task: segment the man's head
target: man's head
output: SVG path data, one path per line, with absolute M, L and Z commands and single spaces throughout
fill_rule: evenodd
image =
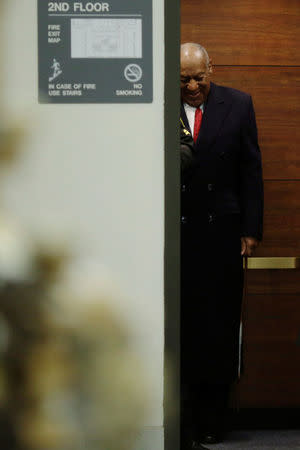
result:
M 192 43 L 181 44 L 181 93 L 182 101 L 192 106 L 197 107 L 201 105 L 207 98 L 210 88 L 210 76 L 212 73 L 212 66 L 211 61 L 204 47 L 203 48 L 200 44 Z

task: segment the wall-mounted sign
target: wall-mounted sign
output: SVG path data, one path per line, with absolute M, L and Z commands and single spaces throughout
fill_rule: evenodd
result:
M 109 0 L 105 2 L 90 0 L 75 1 L 71 0 L 61 1 L 38 0 L 39 70 L 39 102 L 45 103 L 152 103 L 153 91 L 152 21 L 152 0 Z

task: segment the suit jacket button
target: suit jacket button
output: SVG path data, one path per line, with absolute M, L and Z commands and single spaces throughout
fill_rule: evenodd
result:
M 209 224 L 212 224 L 214 220 L 214 218 L 213 214 L 209 214 L 208 219 Z
M 186 216 L 182 216 L 181 218 L 181 222 L 183 225 L 187 223 L 187 217 Z
M 212 184 L 208 184 L 207 188 L 208 186 L 208 190 L 209 192 L 213 191 L 214 185 Z
M 184 184 L 182 184 L 181 189 L 182 192 L 186 192 L 186 185 Z

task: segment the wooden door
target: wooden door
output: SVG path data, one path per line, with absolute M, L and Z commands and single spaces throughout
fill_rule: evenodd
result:
M 214 82 L 249 92 L 253 97 L 257 120 L 260 146 L 262 152 L 265 189 L 265 221 L 263 242 L 255 257 L 300 257 L 300 32 L 300 0 L 248 0 L 244 2 L 239 0 L 181 0 L 181 22 L 182 42 L 200 42 L 208 51 L 215 67 Z M 244 349 L 245 372 L 239 386 L 240 408 L 279 408 L 300 407 L 300 269 L 265 269 L 248 271 L 248 293 L 245 306 Z

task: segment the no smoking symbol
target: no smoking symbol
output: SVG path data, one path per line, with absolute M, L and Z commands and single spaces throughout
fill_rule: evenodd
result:
M 142 77 L 143 72 L 140 66 L 136 64 L 130 64 L 125 68 L 124 73 L 124 75 L 128 82 L 138 82 Z

